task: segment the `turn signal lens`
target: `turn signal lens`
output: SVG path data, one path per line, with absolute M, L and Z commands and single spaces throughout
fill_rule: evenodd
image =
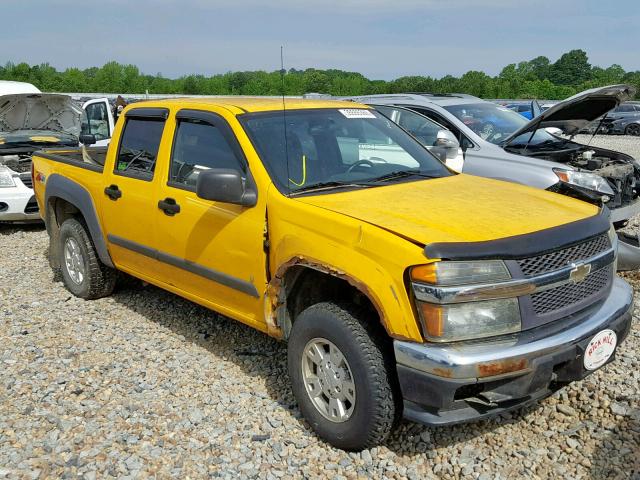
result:
M 499 260 L 490 260 L 486 261 L 443 261 L 430 264 L 413 267 L 411 271 L 411 277 L 413 281 L 441 285 L 455 285 L 478 284 L 508 280 L 512 278 L 504 262 Z

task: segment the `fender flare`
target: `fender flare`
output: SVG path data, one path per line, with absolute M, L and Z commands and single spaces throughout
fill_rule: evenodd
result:
M 60 198 L 68 202 L 79 210 L 83 216 L 100 260 L 107 266 L 114 268 L 114 265 L 110 257 L 94 203 L 90 194 L 83 186 L 76 182 L 58 174 L 51 174 L 47 180 L 45 190 L 45 205 L 48 206 L 52 198 Z

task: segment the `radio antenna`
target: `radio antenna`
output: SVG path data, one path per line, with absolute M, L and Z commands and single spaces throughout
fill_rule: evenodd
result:
M 288 146 L 287 125 L 286 114 L 285 91 L 285 75 L 286 71 L 284 65 L 284 60 L 283 47 L 282 45 L 280 51 L 281 63 L 281 67 L 280 72 L 281 76 L 282 100 L 283 133 L 284 135 L 284 147 L 286 164 L 287 178 L 287 189 L 289 193 L 291 192 L 290 177 L 289 161 Z

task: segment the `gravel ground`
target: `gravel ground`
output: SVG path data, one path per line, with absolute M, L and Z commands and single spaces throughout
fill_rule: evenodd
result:
M 639 160 L 640 162 L 640 138 L 638 137 L 617 135 L 597 135 L 591 141 L 591 135 L 576 135 L 575 140 L 579 143 L 586 144 L 612 150 L 626 153 Z
M 302 420 L 287 383 L 285 346 L 251 329 L 156 288 L 130 281 L 109 298 L 87 302 L 72 296 L 53 277 L 44 255 L 49 240 L 42 226 L 0 226 L 0 375 L 0 478 L 138 478 L 146 476 L 192 478 L 218 476 L 226 478 L 486 478 L 640 478 L 640 375 L 638 309 L 631 335 L 619 349 L 616 362 L 544 400 L 538 406 L 477 423 L 444 428 L 429 428 L 405 422 L 384 446 L 356 454 L 339 451 L 318 440 Z M 640 287 L 640 274 L 628 274 L 629 281 Z

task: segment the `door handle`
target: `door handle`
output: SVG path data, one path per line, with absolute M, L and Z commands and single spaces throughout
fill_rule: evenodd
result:
M 104 193 L 112 200 L 116 200 L 122 197 L 122 192 L 118 187 L 117 185 L 113 184 L 104 189 Z
M 173 216 L 180 212 L 180 207 L 173 198 L 166 198 L 158 202 L 158 208 L 162 210 L 165 214 L 169 216 Z

